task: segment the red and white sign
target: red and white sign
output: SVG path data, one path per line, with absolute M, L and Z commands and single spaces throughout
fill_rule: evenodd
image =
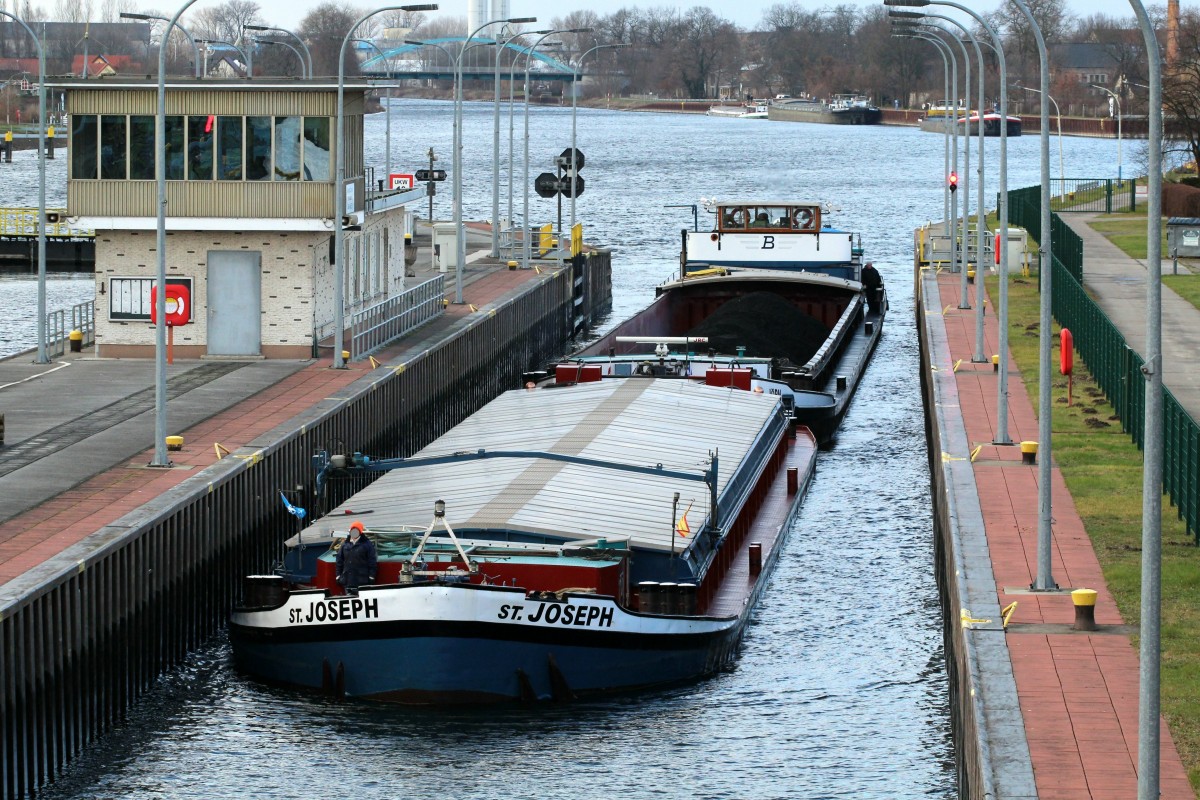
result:
M 393 190 L 398 189 L 412 189 L 415 185 L 415 175 L 406 173 L 391 173 L 389 176 L 389 188 Z

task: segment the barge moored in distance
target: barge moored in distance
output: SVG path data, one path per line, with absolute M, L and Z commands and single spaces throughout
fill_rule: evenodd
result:
M 881 334 L 888 303 L 878 271 L 864 263 L 860 237 L 826 223 L 827 207 L 812 201 L 710 201 L 705 209 L 716 218 L 711 228 L 700 225 L 700 211 L 693 205 L 694 230 L 683 230 L 680 275 L 657 287 L 655 301 L 594 343 L 556 366 L 553 379 L 562 384 L 631 376 L 684 379 L 780 396 L 797 423 L 811 429 L 821 445 L 831 442 Z
M 787 98 L 774 100 L 768 107 L 768 119 L 775 121 L 808 122 L 827 124 L 874 125 L 881 123 L 882 112 L 865 97 L 852 94 L 836 95 L 829 100 Z
M 411 458 L 376 462 L 359 455 L 317 456 L 318 484 L 367 471 L 387 472 L 290 540 L 284 565 L 273 575 L 247 577 L 246 599 L 233 613 L 230 631 L 238 667 L 262 679 L 364 698 L 416 704 L 555 699 L 647 688 L 701 678 L 730 664 L 810 481 L 817 447 L 810 433 L 791 424 L 780 397 L 682 381 L 625 379 L 544 390 L 517 389 L 502 395 Z M 347 597 L 336 582 L 336 550 L 355 518 L 363 520 L 380 553 L 376 582 Z
M 930 106 L 919 125 L 920 129 L 925 132 L 946 133 L 946 118 L 951 117 L 955 122 L 959 135 L 966 133 L 973 136 L 978 134 L 979 115 L 977 111 L 972 111 L 966 116 L 959 116 L 966 113 L 964 109 L 955 110 L 944 104 Z M 996 113 L 984 113 L 984 137 L 1000 137 L 1001 114 Z M 1022 121 L 1020 117 L 1009 115 L 1007 119 L 1007 126 L 1006 136 L 1017 137 L 1022 135 Z

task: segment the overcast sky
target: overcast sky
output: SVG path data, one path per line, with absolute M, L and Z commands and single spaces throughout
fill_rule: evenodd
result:
M 674 5 L 652 0 L 510 0 L 510 13 L 514 16 L 536 16 L 543 24 L 577 9 L 590 9 L 603 16 L 623 8 L 647 8 Z M 732 21 L 744 28 L 752 29 L 759 26 L 765 9 L 779 0 L 710 0 L 706 2 L 689 2 L 677 5 L 681 10 L 697 5 L 706 5 L 721 17 Z M 257 0 L 263 9 L 263 14 L 271 24 L 287 28 L 296 28 L 301 18 L 321 0 Z M 1100 13 L 1121 18 L 1133 18 L 1128 0 L 1066 0 L 1071 14 L 1084 16 Z M 441 4 L 441 9 L 433 14 L 466 18 L 467 0 L 450 0 Z M 828 7 L 844 2 L 861 7 L 868 5 L 860 0 L 803 0 L 804 7 L 814 9 Z M 983 2 L 962 3 L 981 13 L 993 11 L 999 4 L 994 0 Z M 360 5 L 369 6 L 369 2 L 352 0 Z M 1195 0 L 1184 0 L 1184 6 L 1192 5 Z M 1152 0 L 1158 4 L 1165 5 L 1165 0 Z M 379 2 L 380 7 L 390 3 Z

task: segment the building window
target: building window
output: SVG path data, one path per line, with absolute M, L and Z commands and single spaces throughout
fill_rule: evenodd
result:
M 218 139 L 217 144 L 217 180 L 241 180 L 243 176 L 242 154 L 243 150 L 243 118 L 238 116 L 220 116 L 217 122 Z
M 275 117 L 275 128 L 274 170 L 273 181 L 297 181 L 301 179 L 301 139 L 302 117 Z
M 304 139 L 303 146 L 304 180 L 317 181 L 328 181 L 333 179 L 330 173 L 330 119 L 325 117 L 305 117 L 304 122 Z
M 152 116 L 137 115 L 129 117 L 129 151 L 130 157 L 129 180 L 152 180 L 156 179 L 155 170 L 156 155 L 155 148 L 155 132 L 156 118 Z
M 126 117 L 122 115 L 105 115 L 100 117 L 100 179 L 126 180 L 127 147 L 126 130 Z
M 214 131 L 216 116 L 188 116 L 188 180 L 213 180 L 214 172 Z
M 71 117 L 71 139 L 69 147 L 71 159 L 71 178 L 76 179 L 97 179 L 97 154 L 98 120 L 96 115 L 74 114 Z
M 166 116 L 165 124 L 166 180 L 185 180 L 185 118 L 181 116 Z
M 329 117 L 193 115 L 165 117 L 165 178 L 174 181 L 332 181 L 331 140 L 331 121 Z M 73 114 L 69 150 L 71 180 L 155 180 L 156 157 L 155 115 L 113 115 Z
M 246 167 L 246 179 L 257 181 L 270 180 L 272 168 L 271 159 L 271 144 L 272 140 L 271 117 L 246 117 L 246 142 L 247 146 Z

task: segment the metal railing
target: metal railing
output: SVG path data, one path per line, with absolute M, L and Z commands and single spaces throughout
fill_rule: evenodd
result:
M 1052 211 L 1051 216 L 1051 235 L 1054 254 L 1077 282 L 1083 282 L 1083 250 L 1082 239 Z M 1009 224 L 1025 228 L 1032 240 L 1041 242 L 1041 214 L 1040 187 L 1034 186 L 1009 192 Z M 1054 202 L 1052 194 L 1052 207 Z
M 31 238 L 37 236 L 38 208 L 0 207 L 0 237 L 13 237 Z M 55 209 L 47 208 L 47 214 L 58 214 L 59 222 L 47 224 L 46 235 L 50 237 L 67 238 L 94 238 L 94 230 L 73 228 L 66 220 L 66 209 Z
M 82 346 L 87 347 L 95 342 L 95 318 L 94 301 L 86 301 L 70 307 L 70 327 L 67 327 L 67 309 L 60 309 L 47 313 L 47 354 L 51 357 L 64 355 L 71 331 L 78 330 L 82 333 Z
M 1074 212 L 1092 212 L 1109 213 L 1133 211 L 1136 209 L 1136 186 L 1133 180 L 1061 178 L 1051 180 L 1052 210 L 1063 213 Z
M 406 291 L 360 311 L 353 313 L 350 318 L 350 360 L 358 360 L 444 313 L 444 277 L 439 275 Z
M 1123 334 L 1085 290 L 1082 284 L 1082 246 L 1073 232 L 1053 213 L 1052 256 L 1053 314 L 1060 324 L 1072 331 L 1076 350 L 1115 411 L 1124 431 L 1130 434 L 1140 450 L 1145 443 L 1145 381 L 1142 357 L 1129 346 Z M 1164 386 L 1164 450 L 1163 489 L 1185 523 L 1187 531 L 1200 545 L 1200 426 Z M 1010 219 L 1014 207 L 1021 205 L 1037 219 L 1039 190 L 1036 186 L 1010 192 Z M 1076 258 L 1080 261 L 1079 271 L 1072 270 L 1067 262 Z M 1033 238 L 1035 226 L 1025 225 Z M 1059 235 L 1060 226 L 1070 235 Z

